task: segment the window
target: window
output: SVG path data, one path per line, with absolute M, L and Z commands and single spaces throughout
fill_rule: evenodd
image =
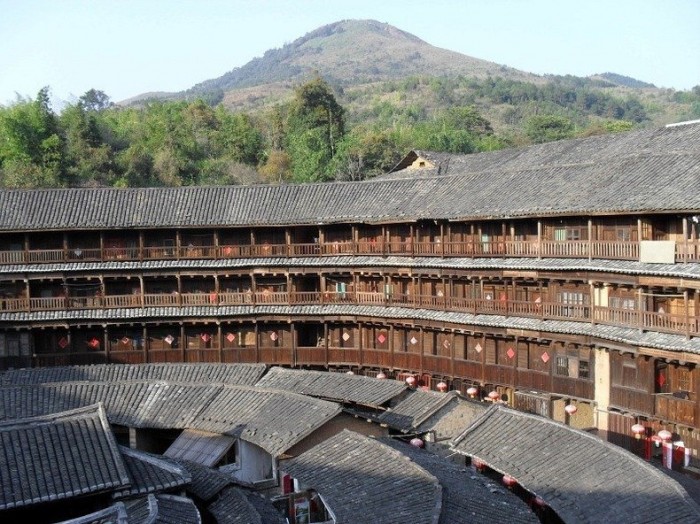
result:
M 556 356 L 556 374 L 562 376 L 569 377 L 569 361 L 568 357 L 564 356 Z
M 554 229 L 554 241 L 573 241 L 586 240 L 588 235 L 587 234 L 587 230 L 581 227 L 558 227 Z
M 611 308 L 632 310 L 636 309 L 636 301 L 634 298 L 616 297 L 609 297 L 608 302 L 608 306 Z

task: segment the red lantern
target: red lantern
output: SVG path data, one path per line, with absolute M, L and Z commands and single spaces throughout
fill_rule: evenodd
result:
M 471 398 L 475 398 L 478 393 L 478 389 L 476 387 L 472 386 L 467 389 L 467 393 Z
M 637 423 L 632 426 L 631 429 L 636 439 L 640 439 L 643 433 L 644 434 L 646 430 L 646 428 L 642 425 Z
M 448 389 L 448 385 L 444 382 L 442 381 L 437 384 L 437 390 L 441 392 L 446 392 Z
M 496 402 L 500 396 L 498 392 L 494 390 L 488 393 L 488 397 L 492 402 Z
M 414 387 L 416 384 L 416 378 L 413 376 L 408 376 L 405 380 L 406 384 L 410 387 Z
M 487 467 L 486 463 L 475 457 L 474 456 L 471 460 L 472 465 L 474 466 L 477 471 L 482 471 Z
M 517 481 L 511 476 L 507 474 L 504 474 L 502 478 L 502 482 L 506 487 L 510 488 L 514 487 L 517 483 Z
M 670 431 L 666 430 L 662 430 L 658 432 L 658 437 L 663 441 L 670 441 L 672 438 L 672 434 Z
M 376 376 L 377 379 L 386 379 L 387 377 L 385 373 L 381 372 L 379 372 Z
M 416 437 L 416 438 L 411 439 L 410 444 L 415 447 L 419 448 L 423 448 L 424 447 L 424 443 L 422 439 Z
M 572 404 L 569 404 L 565 406 L 565 410 L 568 415 L 572 415 L 576 413 L 577 412 L 577 408 L 576 405 Z

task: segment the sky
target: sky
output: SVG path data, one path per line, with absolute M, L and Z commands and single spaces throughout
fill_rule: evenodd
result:
M 321 26 L 345 19 L 372 19 L 391 24 L 433 45 L 537 74 L 567 74 L 582 76 L 606 72 L 615 72 L 663 87 L 686 90 L 700 84 L 700 0 L 256 0 L 0 0 L 0 104 L 11 104 L 18 96 L 35 98 L 41 88 L 49 85 L 54 106 L 73 102 L 90 88 L 103 91 L 116 102 L 150 91 L 182 91 L 204 80 L 215 78 L 264 54 L 266 50 L 280 47 Z

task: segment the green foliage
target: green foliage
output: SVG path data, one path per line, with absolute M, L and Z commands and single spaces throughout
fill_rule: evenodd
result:
M 526 136 L 534 143 L 540 143 L 565 139 L 573 137 L 574 133 L 574 127 L 571 121 L 561 116 L 545 115 L 532 117 L 526 122 L 525 129 Z
M 332 178 L 329 168 L 331 161 L 336 153 L 338 142 L 342 140 L 345 132 L 344 110 L 337 101 L 329 85 L 319 76 L 296 89 L 295 97 L 290 106 L 287 119 L 286 148 L 291 160 L 295 180 L 301 182 L 320 181 Z

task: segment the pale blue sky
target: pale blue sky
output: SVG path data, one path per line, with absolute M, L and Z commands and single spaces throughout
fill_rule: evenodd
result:
M 34 97 L 41 86 L 50 85 L 54 101 L 72 100 L 91 88 L 103 90 L 116 102 L 149 91 L 179 91 L 220 75 L 325 24 L 344 19 L 376 19 L 412 33 L 430 44 L 538 74 L 570 74 L 581 76 L 610 71 L 666 87 L 685 90 L 700 84 L 700 0 L 344 0 L 0 0 L 0 105 L 13 101 L 16 94 Z

